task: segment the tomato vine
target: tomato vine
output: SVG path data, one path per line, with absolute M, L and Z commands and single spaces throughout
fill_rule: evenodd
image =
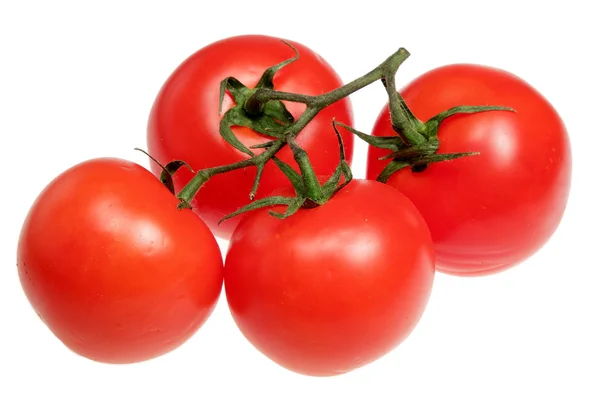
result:
M 275 217 L 286 218 L 302 207 L 312 207 L 322 204 L 353 178 L 344 154 L 342 140 L 336 125 L 342 126 L 372 146 L 392 150 L 386 158 L 391 160 L 377 179 L 383 183 L 394 173 L 403 168 L 409 167 L 416 171 L 422 170 L 430 163 L 445 161 L 478 154 L 473 152 L 438 154 L 439 145 L 437 130 L 441 122 L 452 115 L 493 111 L 514 111 L 508 107 L 498 106 L 460 106 L 444 111 L 423 123 L 414 116 L 396 89 L 395 76 L 402 63 L 411 55 L 405 48 L 400 48 L 370 72 L 341 87 L 318 96 L 279 91 L 274 89 L 273 78 L 280 69 L 296 61 L 300 57 L 298 52 L 291 44 L 282 41 L 295 51 L 295 56 L 266 70 L 254 88 L 248 88 L 234 77 L 226 77 L 220 84 L 220 112 L 226 90 L 234 97 L 235 106 L 226 112 L 220 123 L 220 134 L 229 144 L 251 157 L 234 163 L 199 170 L 177 195 L 180 208 L 191 208 L 191 201 L 206 182 L 216 175 L 247 167 L 256 167 L 256 175 L 248 199 L 254 200 L 266 164 L 272 159 L 291 182 L 296 192 L 296 197 L 271 196 L 253 202 L 224 217 L 222 221 L 254 209 L 276 205 L 288 205 L 286 213 L 272 213 Z M 340 162 L 333 175 L 322 186 L 318 181 L 307 154 L 294 140 L 304 128 L 322 109 L 377 81 L 382 81 L 389 97 L 391 121 L 397 137 L 376 137 L 365 134 L 345 124 L 331 121 L 340 143 Z M 233 133 L 231 126 L 245 126 L 274 140 L 247 148 Z M 277 152 L 289 145 L 300 170 L 300 175 L 293 168 L 277 158 Z M 183 160 L 175 160 L 164 166 L 161 176 L 162 182 L 169 182 L 167 175 L 171 176 L 182 166 L 188 166 Z M 282 101 L 306 104 L 306 110 L 295 120 Z M 256 154 L 252 150 L 263 148 L 263 152 Z M 337 184 L 343 175 L 344 182 Z

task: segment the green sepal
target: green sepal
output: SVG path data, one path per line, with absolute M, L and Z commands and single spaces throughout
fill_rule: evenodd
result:
M 287 41 L 283 40 L 281 41 L 291 48 L 294 52 L 295 56 L 273 66 L 265 70 L 258 83 L 256 87 L 272 89 L 274 88 L 273 81 L 275 74 L 282 68 L 298 60 L 300 55 L 297 49 Z
M 389 178 L 395 173 L 402 169 L 410 166 L 410 164 L 404 161 L 392 160 L 382 171 L 377 178 L 377 181 L 384 183 L 386 183 Z
M 285 126 L 289 125 L 294 122 L 294 118 L 292 114 L 288 111 L 283 102 L 279 101 L 270 101 L 265 104 L 263 111 L 264 115 L 265 116 L 271 119 L 276 123 L 281 126 Z
M 302 206 L 306 200 L 305 198 L 301 197 L 295 197 L 297 198 L 292 198 L 286 210 L 283 214 L 270 210 L 269 213 L 272 216 L 280 219 L 284 219 L 291 216 L 297 212 Z
M 396 151 L 407 147 L 399 136 L 385 136 L 381 137 L 369 135 L 359 131 L 343 123 L 338 122 L 334 122 L 335 125 L 341 126 L 367 143 L 375 147 Z
M 286 121 L 283 122 L 279 119 L 274 118 L 264 113 L 261 116 L 252 118 L 246 117 L 244 126 L 251 128 L 254 131 L 267 136 L 279 139 L 284 138 L 286 132 L 286 128 L 291 123 Z M 265 110 L 271 108 L 272 105 L 270 101 L 265 107 Z
M 456 106 L 442 112 L 429 119 L 425 124 L 425 129 L 424 134 L 429 137 L 437 136 L 439 126 L 445 119 L 458 114 L 472 114 L 493 111 L 503 111 L 516 112 L 513 108 L 501 106 Z
M 341 185 L 337 187 L 334 193 L 338 191 L 348 184 L 353 178 L 353 176 L 351 168 L 347 161 L 345 151 L 343 140 L 341 135 L 337 128 L 335 118 L 332 122 L 334 130 L 337 136 L 339 149 L 339 154 L 340 162 L 339 167 L 341 171 L 345 178 L 345 181 Z
M 323 200 L 331 198 L 335 192 L 338 186 L 339 181 L 342 175 L 342 171 L 341 164 L 339 164 L 330 178 L 324 183 L 322 187 L 323 196 Z
M 251 90 L 244 85 L 237 79 L 233 77 L 228 77 L 221 81 L 220 86 L 219 103 L 218 114 L 221 115 L 224 98 L 226 91 L 229 91 L 233 98 L 236 103 L 237 104 L 245 98 L 246 98 L 251 94 Z
M 426 142 L 419 145 L 414 146 L 401 149 L 388 154 L 378 158 L 378 160 L 385 160 L 394 158 L 397 159 L 407 159 L 433 153 L 438 150 L 439 146 L 439 141 L 436 137 L 432 137 Z
M 252 157 L 254 156 L 254 153 L 243 144 L 232 131 L 231 126 L 247 126 L 247 119 L 239 108 L 232 108 L 225 114 L 220 123 L 220 133 L 224 140 L 238 150 Z
M 417 165 L 436 163 L 443 162 L 465 157 L 475 156 L 481 154 L 478 152 L 462 152 L 460 153 L 440 153 L 432 154 L 413 159 L 410 164 L 412 168 Z
M 338 191 L 348 184 L 353 178 L 353 176 L 350 165 L 345 161 L 341 163 L 342 170 L 342 174 L 343 174 L 345 178 L 345 182 L 340 185 L 336 190 L 336 192 Z
M 339 149 L 339 157 L 340 161 L 333 175 L 325 183 L 322 187 L 325 199 L 328 200 L 337 192 L 347 185 L 353 178 L 351 169 L 346 159 L 345 151 L 342 136 L 337 128 L 337 124 L 334 118 L 332 122 L 333 128 L 337 136 Z M 343 174 L 344 178 L 344 182 L 339 185 L 339 180 Z
M 229 214 L 220 220 L 217 224 L 221 224 L 224 221 L 239 215 L 243 213 L 255 210 L 266 207 L 271 207 L 277 205 L 287 205 L 291 204 L 294 199 L 289 197 L 279 196 L 273 196 L 257 200 L 244 206 L 240 208 L 234 212 Z
M 353 178 L 350 166 L 349 166 L 345 160 L 342 160 L 336 169 L 334 173 L 322 186 L 323 196 L 322 200 L 318 202 L 319 205 L 323 204 L 331 198 L 336 193 L 350 183 Z M 339 181 L 342 176 L 344 176 L 344 180 L 340 185 Z
M 302 176 L 289 165 L 278 158 L 275 155 L 272 159 L 278 167 L 284 174 L 291 183 L 297 195 L 305 195 L 304 180 L 303 182 Z

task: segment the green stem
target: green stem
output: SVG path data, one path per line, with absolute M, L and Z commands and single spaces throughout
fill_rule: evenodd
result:
M 259 165 L 260 163 L 265 164 L 270 159 L 284 146 L 284 142 L 280 141 L 277 141 L 264 152 L 251 158 L 234 163 L 226 165 L 209 168 L 198 171 L 194 177 L 184 186 L 177 196 L 177 198 L 181 201 L 180 208 L 190 207 L 189 206 L 192 200 L 200 189 L 212 176 L 251 166 Z
M 293 154 L 295 160 L 299 167 L 303 181 L 304 186 L 307 197 L 314 200 L 321 200 L 323 196 L 322 189 L 311 163 L 305 150 L 297 145 L 293 137 L 288 137 L 288 144 Z
M 283 92 L 265 88 L 261 88 L 248 98 L 245 104 L 245 109 L 248 110 L 249 108 L 256 109 L 258 104 L 263 104 L 268 101 L 275 100 L 297 102 L 295 103 L 314 104 L 316 96 L 306 95 L 288 92 Z
M 375 82 L 383 78 L 385 73 L 390 73 L 395 74 L 400 65 L 411 55 L 405 48 L 401 48 L 380 65 L 365 75 L 352 81 L 341 87 L 318 96 L 306 95 L 294 93 L 276 91 L 271 89 L 259 89 L 253 95 L 249 97 L 247 102 L 254 104 L 275 100 L 296 102 L 306 104 L 308 107 L 306 111 L 310 108 L 317 108 L 319 111 L 328 106 Z

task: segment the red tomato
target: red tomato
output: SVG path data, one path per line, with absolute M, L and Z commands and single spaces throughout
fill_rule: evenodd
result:
M 147 170 L 132 162 L 116 159 L 95 159 L 76 165 L 60 175 L 45 188 L 31 208 L 22 229 L 18 247 L 18 272 L 25 293 L 37 313 L 53 333 L 69 348 L 80 355 L 100 362 L 127 363 L 142 361 L 167 353 L 185 342 L 208 318 L 216 304 L 222 287 L 222 258 L 214 236 L 202 221 L 190 210 L 177 210 L 178 200 Z
M 255 35 L 246 35 L 221 40 L 201 49 L 182 63 L 167 80 L 156 99 L 150 115 L 148 129 L 148 150 L 163 164 L 178 158 L 187 162 L 196 170 L 233 163 L 250 157 L 223 140 L 219 133 L 220 116 L 218 112 L 220 81 L 232 75 L 248 87 L 255 87 L 264 70 L 294 56 L 294 52 L 278 38 Z M 220 219 L 249 202 L 249 195 L 255 175 L 255 168 L 251 167 L 213 177 L 201 190 L 192 203 L 194 210 L 207 224 L 216 235 L 228 239 L 238 223 L 240 218 L 234 218 L 217 226 Z M 298 144 L 307 151 L 317 174 L 330 176 L 339 162 L 338 142 L 331 126 L 332 118 L 351 125 L 352 115 L 350 100 L 346 98 L 326 108 L 305 127 L 297 140 Z M 296 42 L 291 42 L 301 55 L 299 59 L 283 68 L 275 75 L 274 84 L 276 90 L 313 95 L 318 95 L 339 88 L 343 83 L 334 70 L 318 55 L 308 48 Z M 267 164 L 256 199 L 278 188 L 290 184 L 272 161 Z M 269 138 L 244 127 L 233 127 L 234 132 L 243 144 L 249 146 L 269 141 Z M 194 176 L 184 167 L 174 177 L 175 186 L 178 191 Z M 352 155 L 354 136 L 344 131 L 343 137 L 348 157 Z M 289 110 L 297 119 L 305 108 L 302 104 L 286 103 Z M 295 165 L 292 155 L 288 148 L 279 152 L 281 160 Z M 233 106 L 232 98 L 226 96 L 223 109 L 223 113 Z M 161 168 L 152 164 L 153 173 L 160 174 Z
M 400 92 L 415 116 L 423 121 L 442 111 L 458 105 L 495 105 L 513 107 L 517 112 L 494 111 L 477 114 L 453 116 L 442 123 L 439 131 L 440 153 L 476 151 L 479 155 L 431 165 L 423 172 L 412 172 L 408 169 L 401 170 L 389 179 L 388 184 L 401 190 L 418 208 L 429 225 L 435 245 L 437 266 L 440 271 L 458 275 L 482 275 L 500 271 L 520 263 L 541 248 L 557 228 L 566 206 L 571 181 L 571 156 L 568 135 L 561 119 L 553 107 L 541 94 L 520 78 L 501 70 L 477 65 L 450 65 L 435 69 L 419 77 Z M 375 180 L 386 162 L 376 160 L 389 151 L 371 148 L 368 156 L 367 177 Z M 384 107 L 372 131 L 375 136 L 393 136 L 388 107 Z
M 378 182 L 354 180 L 324 205 L 311 209 L 302 209 L 289 218 L 281 220 L 271 216 L 265 211 L 253 212 L 241 221 L 232 237 L 225 264 L 225 289 L 229 306 L 239 328 L 254 346 L 278 364 L 298 373 L 319 376 L 342 374 L 369 363 L 389 352 L 404 340 L 414 328 L 423 313 L 429 298 L 435 270 L 433 249 L 429 231 L 424 221 L 412 203 L 398 191 Z

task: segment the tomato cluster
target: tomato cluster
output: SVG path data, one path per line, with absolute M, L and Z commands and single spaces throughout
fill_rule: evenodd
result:
M 353 111 L 344 86 L 333 68 L 307 46 L 266 36 L 248 35 L 224 39 L 198 50 L 175 70 L 161 89 L 150 112 L 147 139 L 153 172 L 129 161 L 110 158 L 88 160 L 70 168 L 51 181 L 34 202 L 21 229 L 17 253 L 18 272 L 24 292 L 42 321 L 72 351 L 89 359 L 109 363 L 133 363 L 157 357 L 179 347 L 201 327 L 213 311 L 223 289 L 234 320 L 248 341 L 273 361 L 290 370 L 315 377 L 342 374 L 372 362 L 395 348 L 412 332 L 426 308 L 436 270 L 457 275 L 488 275 L 519 264 L 543 247 L 559 224 L 567 202 L 572 173 L 568 134 L 556 110 L 538 91 L 511 73 L 480 65 L 448 65 L 425 73 L 399 91 L 394 90 L 368 137 L 352 128 Z M 366 179 L 350 179 L 355 134 L 370 142 Z M 494 106 L 512 110 L 459 113 L 435 119 L 454 107 Z M 398 111 L 413 122 L 414 132 L 403 132 L 396 124 Z M 189 203 L 180 194 L 201 178 Z M 224 259 L 215 237 L 230 240 Z M 255 101 L 260 93 L 281 100 Z M 301 131 L 292 133 L 293 122 L 303 123 Z M 262 164 L 248 162 L 269 154 Z M 330 92 L 344 95 L 332 102 Z M 246 206 L 248 211 L 225 219 Z M 390 84 L 390 76 L 374 77 Z M 389 174 L 390 165 L 402 165 Z

